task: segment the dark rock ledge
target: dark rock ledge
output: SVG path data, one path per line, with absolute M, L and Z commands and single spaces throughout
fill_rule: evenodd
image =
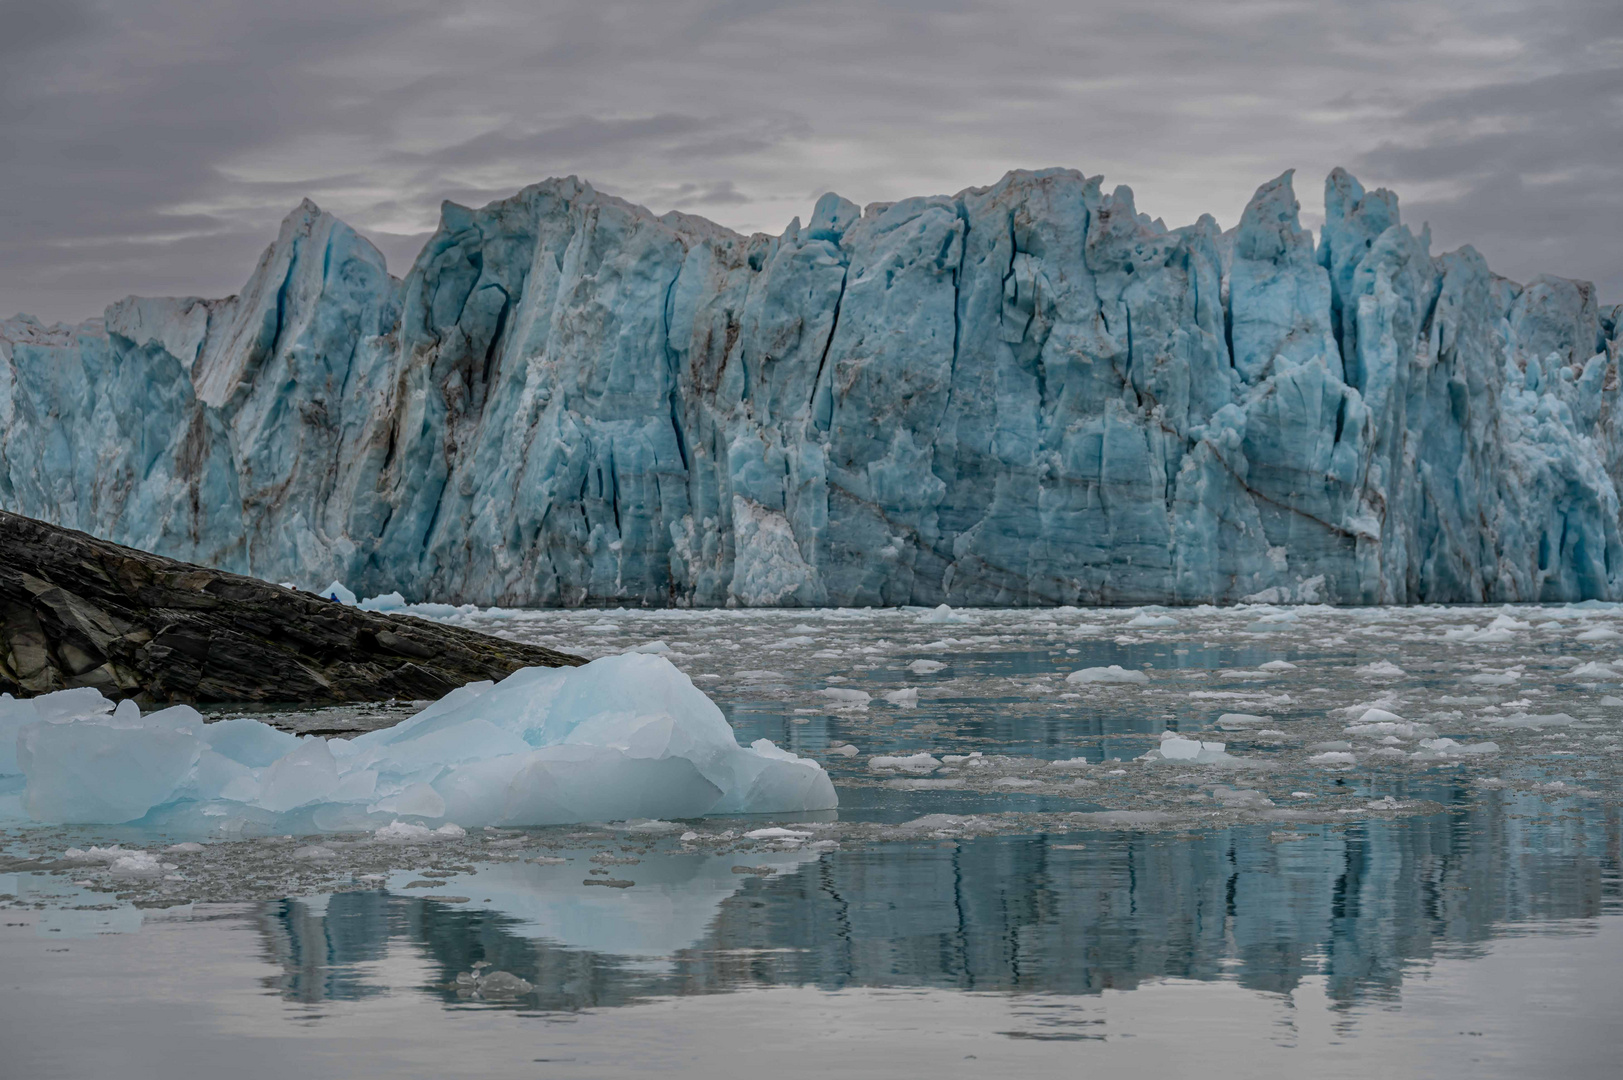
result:
M 470 681 L 501 678 L 524 666 L 580 665 L 582 658 L 415 618 L 363 611 L 311 594 L 106 542 L 82 533 L 0 511 L 0 690 L 22 696 L 81 686 L 93 687 L 111 698 L 133 698 L 139 702 L 265 702 L 316 703 L 436 698 Z

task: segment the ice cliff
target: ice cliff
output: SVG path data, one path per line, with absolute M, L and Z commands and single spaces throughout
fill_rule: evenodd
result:
M 402 282 L 355 231 L 307 202 L 290 215 L 240 295 L 222 300 L 128 298 L 81 326 L 47 328 L 21 317 L 0 324 L 0 506 L 180 558 L 308 585 L 338 577 L 364 593 L 504 604 L 1019 604 L 1325 600 L 1339 603 L 1623 599 L 1619 512 L 1623 443 L 1617 426 L 1619 314 L 1584 283 L 1543 276 L 1524 286 L 1494 275 L 1472 248 L 1438 256 L 1400 219 L 1397 198 L 1336 170 L 1326 182 L 1326 222 L 1318 239 L 1301 227 L 1290 173 L 1261 186 L 1235 229 L 1223 233 L 1210 217 L 1174 230 L 1136 211 L 1131 191 L 1067 170 L 1011 173 L 992 187 L 862 208 L 831 194 L 780 236 L 742 236 L 690 215 L 654 215 L 573 179 L 550 180 L 478 210 L 445 203 L 440 226 Z

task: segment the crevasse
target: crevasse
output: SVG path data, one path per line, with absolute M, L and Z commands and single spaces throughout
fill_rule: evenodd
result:
M 0 324 L 0 506 L 142 547 L 279 581 L 343 580 L 364 594 L 525 605 L 631 603 L 695 605 L 1189 603 L 1242 600 L 1402 603 L 1623 598 L 1618 493 L 1623 447 L 1617 428 L 1619 307 L 1600 305 L 1590 284 L 1543 276 L 1524 286 L 1494 275 L 1471 247 L 1438 256 L 1400 220 L 1397 199 L 1338 170 L 1326 182 L 1326 222 L 1318 241 L 1300 226 L 1290 172 L 1260 187 L 1237 228 L 1222 233 L 1211 218 L 1174 230 L 1137 212 L 1131 192 L 1067 170 L 1011 173 L 993 187 L 860 208 L 831 193 L 780 236 L 741 236 L 695 216 L 649 213 L 572 178 L 546 181 L 476 211 L 446 202 L 439 227 L 402 282 L 355 231 L 306 201 L 287 220 L 240 295 L 222 300 L 127 298 L 79 327 L 45 327 L 22 316 Z

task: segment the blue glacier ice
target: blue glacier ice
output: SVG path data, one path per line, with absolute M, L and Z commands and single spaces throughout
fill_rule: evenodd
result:
M 1131 190 L 1058 169 L 1011 173 L 991 187 L 861 207 L 830 193 L 780 236 L 742 236 L 693 215 L 654 215 L 572 178 L 546 181 L 478 210 L 445 203 L 439 227 L 402 281 L 357 232 L 307 201 L 291 214 L 240 294 L 223 300 L 127 298 L 83 325 L 47 327 L 21 316 L 0 324 L 0 506 L 173 556 L 314 587 L 335 579 L 366 595 L 513 605 L 1128 604 L 1258 600 L 1372 603 L 1623 599 L 1619 506 L 1623 445 L 1617 428 L 1619 316 L 1587 283 L 1542 276 L 1524 286 L 1495 275 L 1471 247 L 1440 256 L 1400 218 L 1397 197 L 1337 170 L 1327 179 L 1321 235 L 1302 228 L 1290 172 L 1263 185 L 1229 232 L 1209 218 L 1172 230 L 1136 210 Z
M 635 818 L 691 818 L 709 814 L 794 813 L 835 808 L 837 797 L 823 766 L 760 739 L 742 748 L 718 706 L 664 657 L 634 654 L 601 658 L 579 668 L 526 668 L 500 682 L 462 686 L 403 722 L 349 739 L 296 736 L 246 716 L 206 723 L 197 711 L 182 704 L 143 715 L 133 700 L 114 704 L 89 687 L 72 689 L 21 701 L 0 694 L 0 773 L 27 777 L 19 808 L 33 821 L 53 823 L 140 823 L 172 829 L 219 833 L 382 829 L 381 838 L 427 838 L 431 828 L 516 824 L 539 825 Z

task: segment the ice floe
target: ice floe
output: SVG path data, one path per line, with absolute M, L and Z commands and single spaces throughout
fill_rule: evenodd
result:
M 138 821 L 219 832 L 249 827 L 311 832 L 374 829 L 380 839 L 425 839 L 432 829 L 505 824 L 537 825 L 631 818 L 689 818 L 711 813 L 765 813 L 828 809 L 838 804 L 833 788 L 819 763 L 779 749 L 764 738 L 741 747 L 718 707 L 662 656 L 631 653 L 599 659 L 579 668 L 526 668 L 497 684 L 479 683 L 459 688 L 404 722 L 350 739 L 295 736 L 246 717 L 207 724 L 195 710 L 182 705 L 143 715 L 131 701 L 114 708 L 93 692 L 71 691 L 22 702 L 0 701 L 6 724 L 16 728 L 17 768 L 27 778 L 21 804 L 30 818 L 43 822 L 115 823 Z

